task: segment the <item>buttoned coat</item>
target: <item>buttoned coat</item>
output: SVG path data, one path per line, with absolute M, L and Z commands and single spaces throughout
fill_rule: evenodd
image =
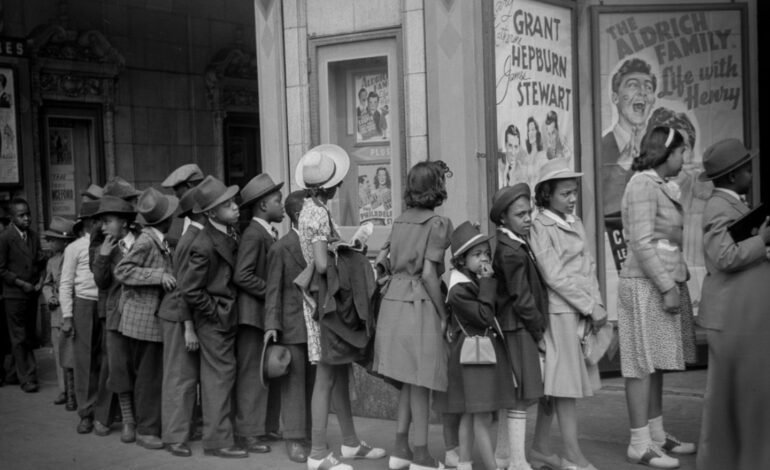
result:
M 498 232 L 497 243 L 493 259 L 493 267 L 497 280 L 496 310 L 502 331 L 514 331 L 524 328 L 531 333 L 535 340 L 540 340 L 548 323 L 548 294 L 547 287 L 534 258 L 529 255 L 525 246 L 501 232 Z
M 280 334 L 280 342 L 284 344 L 300 344 L 307 343 L 307 333 L 304 316 L 301 292 L 293 281 L 300 275 L 307 265 L 302 254 L 298 233 L 293 229 L 273 244 L 268 253 L 268 269 L 269 275 L 267 281 L 265 304 L 265 330 L 278 330 Z
M 207 221 L 203 229 L 192 243 L 187 269 L 178 285 L 184 299 L 190 307 L 196 325 L 202 322 L 213 322 L 218 331 L 230 331 L 237 323 L 236 296 L 236 288 L 232 281 L 236 262 L 237 244 L 232 238 L 218 230 Z
M 52 297 L 58 299 L 59 284 L 61 276 L 61 272 L 63 257 L 63 253 L 55 253 L 47 262 L 46 271 L 42 287 L 42 295 L 47 304 Z M 52 309 L 49 305 L 49 309 L 51 320 L 51 327 L 60 327 L 62 320 L 61 308 L 57 307 Z
M 242 235 L 239 246 L 236 265 L 233 280 L 238 288 L 238 323 L 264 329 L 266 280 L 268 269 L 268 251 L 274 242 L 272 234 L 260 223 L 252 219 Z
M 40 249 L 40 243 L 37 233 L 31 230 L 27 230 L 27 241 L 23 240 L 17 229 L 11 223 L 0 235 L 0 277 L 3 281 L 3 297 L 7 299 L 26 299 L 31 295 L 24 292 L 22 288 L 14 284 L 17 278 L 35 285 L 40 279 L 40 275 L 45 266 L 45 262 Z
M 100 307 L 99 316 L 105 318 L 106 322 L 106 329 L 114 331 L 118 331 L 120 323 L 120 313 L 119 306 L 122 290 L 122 284 L 115 279 L 113 272 L 115 268 L 123 258 L 123 252 L 117 244 L 109 255 L 102 255 L 98 246 L 93 250 L 94 246 L 92 243 L 89 247 L 89 254 L 91 262 L 91 269 L 93 273 L 95 283 L 99 290 L 98 309 Z
M 173 291 L 164 296 L 158 315 L 161 319 L 173 322 L 182 322 L 192 320 L 192 315 L 189 307 L 183 296 L 181 290 L 178 285 Z M 201 229 L 191 224 L 178 241 L 173 257 L 173 276 L 178 282 L 183 278 L 188 266 L 190 255 L 191 246 Z
M 121 313 L 120 326 L 119 330 L 126 336 L 145 341 L 162 342 L 162 336 L 157 315 L 164 292 L 162 285 L 162 278 L 164 274 L 171 274 L 172 268 L 171 254 L 169 250 L 156 235 L 151 228 L 144 228 L 132 247 L 115 268 L 114 273 L 116 279 L 123 285 L 119 306 Z

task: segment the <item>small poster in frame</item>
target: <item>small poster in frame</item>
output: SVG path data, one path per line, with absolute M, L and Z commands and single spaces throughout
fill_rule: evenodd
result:
M 354 112 L 356 117 L 356 144 L 375 144 L 388 143 L 390 139 L 389 113 L 390 105 L 388 74 L 386 69 L 378 72 L 366 73 L 357 73 L 353 75 L 353 90 L 355 94 L 355 108 Z
M 14 69 L 0 65 L 0 186 L 7 185 L 17 185 L 21 183 L 17 117 L 16 85 Z

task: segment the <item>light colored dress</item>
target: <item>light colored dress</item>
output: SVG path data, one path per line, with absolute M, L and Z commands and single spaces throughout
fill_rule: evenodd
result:
M 308 267 L 314 263 L 313 243 L 318 241 L 329 242 L 335 238 L 336 228 L 327 207 L 310 198 L 306 198 L 298 218 L 298 228 L 301 250 Z M 315 307 L 303 298 L 303 307 L 307 333 L 308 357 L 309 362 L 314 363 L 321 362 L 320 324 L 313 318 Z
M 442 275 L 444 255 L 452 228 L 451 221 L 429 210 L 412 208 L 407 210 L 394 222 L 390 240 L 390 261 L 392 276 L 384 290 L 376 329 L 373 367 L 376 372 L 399 382 L 420 386 L 439 391 L 446 391 L 448 382 L 447 371 L 448 349 L 442 334 L 440 317 L 424 286 L 421 277 L 425 259 L 432 261 L 439 265 L 438 275 Z
M 549 324 L 544 336 L 546 349 L 544 365 L 544 393 L 548 396 L 570 398 L 578 398 L 590 396 L 601 387 L 597 365 L 587 365 L 584 359 L 578 334 L 579 319 L 592 315 L 596 304 L 603 304 L 596 275 L 596 267 L 594 259 L 588 248 L 588 242 L 583 225 L 579 218 L 571 215 L 565 220 L 548 210 L 543 210 L 535 217 L 530 237 L 531 246 L 548 288 Z

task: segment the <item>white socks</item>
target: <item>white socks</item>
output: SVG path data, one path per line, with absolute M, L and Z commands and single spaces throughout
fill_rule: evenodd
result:
M 509 438 L 507 418 L 507 410 L 503 409 L 498 411 L 498 423 L 497 440 L 495 448 L 495 459 L 498 468 L 507 468 L 510 463 L 510 457 Z
M 644 427 L 633 429 L 635 428 L 630 429 L 631 437 L 630 443 L 630 447 L 634 450 L 636 454 L 642 455 L 652 443 L 649 426 L 644 426 Z
M 510 469 L 515 470 L 532 470 L 527 462 L 525 450 L 526 432 L 526 421 L 527 415 L 526 411 L 507 410 L 507 419 L 509 439 L 510 457 Z

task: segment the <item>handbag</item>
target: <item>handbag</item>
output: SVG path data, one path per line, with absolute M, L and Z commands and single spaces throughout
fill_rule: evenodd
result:
M 469 335 L 467 331 L 458 319 L 458 324 L 465 336 L 461 347 L 460 358 L 460 364 L 465 365 L 493 365 L 497 363 L 496 355 L 491 337 L 485 335 Z
M 608 323 L 604 324 L 596 333 L 592 332 L 586 320 L 581 319 L 578 328 L 578 333 L 585 362 L 589 365 L 596 365 L 606 353 L 611 358 L 617 350 L 617 337 L 614 333 L 614 328 L 612 324 Z

